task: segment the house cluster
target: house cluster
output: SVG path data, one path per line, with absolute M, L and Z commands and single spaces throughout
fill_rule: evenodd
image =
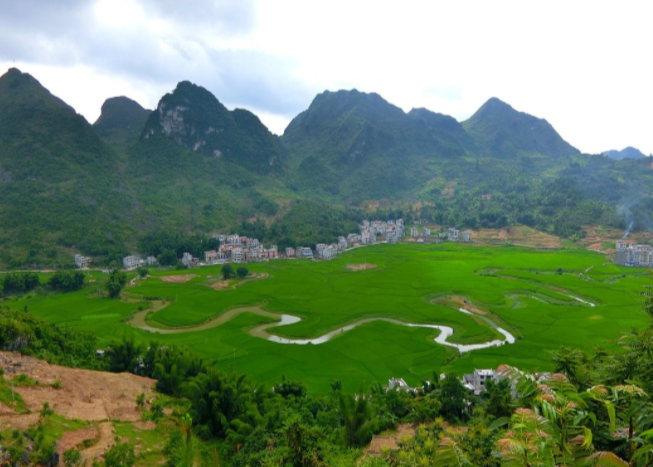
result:
M 360 240 L 356 234 L 350 234 L 347 239 L 349 243 L 353 246 L 357 243 L 361 245 L 376 244 L 377 236 L 381 236 L 387 243 L 395 244 L 398 240 L 404 236 L 405 230 L 403 219 L 396 220 L 380 221 L 370 221 L 364 220 L 360 226 Z
M 135 269 L 146 265 L 151 266 L 157 264 L 157 259 L 153 256 L 148 256 L 144 259 L 137 255 L 131 255 L 123 258 L 123 268 L 127 270 Z
M 616 254 L 615 263 L 622 266 L 645 267 L 653 267 L 653 246 L 642 244 L 629 244 L 622 240 L 616 242 Z
M 204 260 L 205 264 L 238 263 L 264 261 L 271 259 L 277 259 L 279 255 L 276 244 L 266 248 L 260 243 L 258 239 L 232 234 L 234 235 L 216 235 L 212 236 L 219 241 L 219 248 L 216 250 L 204 251 Z
M 459 241 L 461 240 L 466 243 L 470 243 L 472 240 L 472 233 L 469 231 L 463 231 L 461 236 L 460 229 L 450 228 L 446 231 L 440 232 L 437 235 L 432 233 L 431 228 L 423 227 L 421 233 L 416 225 L 411 228 L 411 237 L 420 240 L 433 239 L 437 241 Z

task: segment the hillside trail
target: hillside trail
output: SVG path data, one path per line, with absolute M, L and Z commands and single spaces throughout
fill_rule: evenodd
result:
M 106 421 L 98 424 L 97 427 L 97 442 L 85 450 L 81 451 L 82 457 L 82 465 L 91 465 L 94 459 L 99 459 L 114 445 L 114 430 L 111 422 Z

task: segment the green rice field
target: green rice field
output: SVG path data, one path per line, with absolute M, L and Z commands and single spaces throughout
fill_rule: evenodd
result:
M 564 345 L 591 351 L 596 346 L 617 348 L 619 338 L 633 327 L 646 327 L 648 318 L 641 310 L 643 287 L 652 282 L 644 269 L 616 267 L 605 255 L 585 250 L 540 251 L 514 247 L 485 247 L 453 244 L 435 245 L 384 244 L 352 250 L 331 261 L 280 260 L 246 266 L 259 278 L 217 291 L 210 286 L 219 279 L 220 265 L 184 271 L 151 271 L 151 277 L 125 289 L 123 301 L 110 300 L 99 295 L 106 275 L 93 271 L 88 278 L 95 281 L 79 292 L 46 296 L 31 294 L 9 304 L 27 308 L 38 316 L 55 323 L 97 333 L 102 346 L 128 335 L 145 342 L 154 340 L 188 347 L 226 369 L 232 368 L 263 382 L 277 382 L 283 377 L 302 380 L 314 393 L 329 392 L 331 380 L 340 379 L 347 390 L 357 390 L 361 382 L 385 381 L 391 377 L 402 377 L 411 385 L 432 377 L 433 371 L 453 370 L 460 373 L 477 368 L 494 368 L 503 362 L 533 371 L 550 369 L 550 351 Z M 199 330 L 191 328 L 234 308 L 257 306 L 272 313 L 288 314 L 301 318 L 301 322 L 268 330 L 284 338 L 314 338 L 362 319 L 384 317 L 408 323 L 445 325 L 455 329 L 450 341 L 464 344 L 482 343 L 503 337 L 483 319 L 459 312 L 455 300 L 463 300 L 516 337 L 518 342 L 461 354 L 455 349 L 434 342 L 440 331 L 427 328 L 413 328 L 382 321 L 369 322 L 318 345 L 278 344 L 248 333 L 257 325 L 276 321 L 274 317 L 242 313 L 215 327 Z M 137 329 L 126 321 L 153 303 L 157 310 L 147 316 L 147 325 L 156 328 L 190 327 L 185 333 L 157 334 Z M 160 277 L 189 274 L 196 276 L 184 283 L 165 283 Z M 347 264 L 374 263 L 374 269 L 349 271 Z

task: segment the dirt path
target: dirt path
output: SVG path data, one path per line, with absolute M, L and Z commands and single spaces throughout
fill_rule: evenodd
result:
M 81 452 L 82 456 L 82 465 L 91 465 L 94 459 L 98 459 L 103 456 L 105 452 L 109 450 L 114 445 L 114 430 L 111 422 L 106 421 L 99 424 L 97 428 L 97 437 L 98 441 L 93 445 Z

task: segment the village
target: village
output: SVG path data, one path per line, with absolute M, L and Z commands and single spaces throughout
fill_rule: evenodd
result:
M 187 268 L 228 263 L 264 262 L 277 259 L 292 259 L 331 260 L 341 253 L 356 248 L 380 243 L 397 244 L 400 240 L 418 243 L 462 242 L 469 243 L 473 240 L 470 230 L 461 232 L 454 227 L 436 233 L 426 226 L 420 230 L 417 226 L 410 227 L 410 235 L 406 237 L 406 229 L 402 219 L 382 221 L 378 220 L 372 221 L 364 220 L 359 226 L 360 232 L 338 237 L 337 242 L 330 244 L 318 243 L 314 250 L 307 246 L 288 247 L 281 253 L 275 244 L 266 248 L 258 239 L 234 234 L 216 234 L 211 237 L 219 241 L 219 249 L 205 251 L 203 260 L 186 252 L 179 261 Z M 155 256 L 148 256 L 130 255 L 123 258 L 122 263 L 123 269 L 130 270 L 158 264 Z M 74 260 L 76 267 L 80 269 L 88 269 L 93 259 L 76 253 Z
M 620 266 L 643 267 L 649 267 L 653 266 L 653 246 L 644 244 L 629 244 L 623 240 L 616 241 L 616 252 L 615 263 Z

